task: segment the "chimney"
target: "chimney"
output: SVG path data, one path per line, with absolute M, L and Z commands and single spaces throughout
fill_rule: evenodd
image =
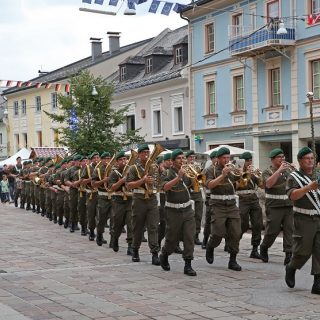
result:
M 102 56 L 102 45 L 101 38 L 95 38 L 91 37 L 90 39 L 91 43 L 92 59 L 93 62 L 97 60 L 98 58 Z
M 109 37 L 109 52 L 111 56 L 113 54 L 120 51 L 120 42 L 119 40 L 120 36 L 120 32 L 107 32 L 107 34 Z

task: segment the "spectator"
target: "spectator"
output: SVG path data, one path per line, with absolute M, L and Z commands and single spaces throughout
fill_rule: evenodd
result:
M 8 178 L 6 174 L 3 174 L 1 182 L 1 201 L 2 203 L 6 203 L 9 202 L 9 185 Z

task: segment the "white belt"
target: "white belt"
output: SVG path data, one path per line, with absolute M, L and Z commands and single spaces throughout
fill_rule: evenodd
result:
M 320 215 L 317 210 L 313 209 L 307 209 L 299 208 L 294 206 L 293 209 L 293 211 L 304 214 L 309 215 Z
M 286 195 L 275 195 L 266 193 L 265 198 L 270 199 L 275 199 L 288 200 L 288 196 Z
M 143 189 L 133 189 L 133 193 L 141 194 L 145 194 L 145 190 Z
M 184 203 L 171 203 L 166 201 L 165 204 L 165 206 L 171 208 L 175 208 L 179 209 L 181 208 L 185 208 L 191 205 L 191 201 L 189 200 L 188 202 Z
M 65 190 L 61 188 L 57 185 L 53 185 L 53 189 L 54 188 L 60 191 L 64 191 Z
M 255 192 L 255 190 L 241 190 L 237 191 L 238 196 L 239 195 L 248 194 L 254 194 Z
M 95 190 L 89 189 L 85 189 L 85 193 L 86 192 L 90 194 L 90 193 L 94 193 L 97 191 Z
M 26 180 L 23 182 L 27 183 L 31 183 L 31 181 L 30 180 Z
M 108 192 L 99 191 L 98 189 L 98 195 L 108 196 Z
M 221 200 L 231 200 L 236 199 L 236 195 L 217 195 L 211 194 L 210 197 L 210 199 Z

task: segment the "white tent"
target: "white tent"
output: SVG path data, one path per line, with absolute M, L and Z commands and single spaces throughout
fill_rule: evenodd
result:
M 0 162 L 0 165 L 1 167 L 6 164 L 7 165 L 15 165 L 16 163 L 16 159 L 17 157 L 21 157 L 23 159 L 28 159 L 30 155 L 30 153 L 32 152 L 25 148 L 21 148 L 17 153 L 6 159 Z
M 154 144 L 148 144 L 148 146 L 150 150 L 150 152 L 152 152 L 154 148 Z M 162 153 L 161 151 L 161 155 L 163 155 L 167 153 L 170 153 L 171 151 L 167 149 L 165 149 Z M 130 149 L 129 151 L 126 151 L 125 153 L 127 156 L 131 154 L 131 153 Z M 138 148 L 134 149 L 136 151 L 139 149 L 136 149 Z
M 231 155 L 240 155 L 244 152 L 247 152 L 254 153 L 253 151 L 240 148 L 231 146 L 229 145 L 220 145 L 217 147 L 212 149 L 205 152 L 203 153 L 210 155 L 212 151 L 216 151 L 220 149 L 221 147 L 225 147 L 229 149 Z

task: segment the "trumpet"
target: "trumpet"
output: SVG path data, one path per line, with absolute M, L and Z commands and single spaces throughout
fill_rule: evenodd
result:
M 255 176 L 256 178 L 260 179 L 262 176 L 262 171 L 260 169 L 256 168 L 252 165 L 250 165 L 249 167 L 248 165 L 247 171 L 251 174 Z
M 189 178 L 193 180 L 195 180 L 200 184 L 204 185 L 205 183 L 206 178 L 204 174 L 202 172 L 201 174 L 201 169 L 200 165 L 196 164 L 188 164 L 186 163 L 181 166 L 181 168 L 185 171 L 185 175 Z
M 285 161 L 281 162 L 287 165 L 287 170 L 289 170 L 291 172 L 298 170 L 297 169 L 295 165 L 291 163 Z
M 241 166 L 236 164 L 234 161 L 231 161 L 224 165 L 228 168 L 231 169 L 231 174 L 233 174 L 235 176 L 241 176 L 243 174 L 243 170 Z

